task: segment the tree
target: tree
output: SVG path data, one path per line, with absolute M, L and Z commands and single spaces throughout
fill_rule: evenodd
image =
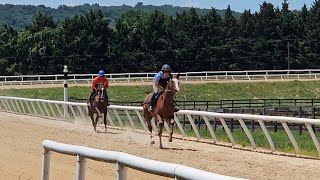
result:
M 25 28 L 33 33 L 39 32 L 40 31 L 47 27 L 48 28 L 55 28 L 56 26 L 55 22 L 53 21 L 53 17 L 51 16 L 46 15 L 39 11 L 33 18 L 32 25 L 30 26 L 28 26 Z

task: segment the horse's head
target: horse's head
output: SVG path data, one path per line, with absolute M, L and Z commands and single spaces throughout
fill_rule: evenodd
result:
M 174 76 L 174 77 L 170 79 L 167 86 L 167 90 L 172 91 L 176 94 L 174 95 L 178 95 L 180 90 L 179 87 L 179 79 L 180 73 L 179 73 Z
M 97 88 L 98 96 L 99 96 L 99 100 L 102 102 L 104 102 L 106 94 L 106 90 L 103 84 L 99 84 Z

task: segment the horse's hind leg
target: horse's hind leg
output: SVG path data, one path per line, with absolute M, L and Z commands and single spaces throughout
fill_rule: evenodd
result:
M 146 116 L 144 118 L 146 123 L 147 123 L 148 128 L 150 135 L 150 141 L 151 139 L 150 144 L 154 144 L 155 143 L 154 138 L 152 132 L 152 128 L 151 121 L 152 117 Z
M 150 134 L 150 144 L 155 144 L 154 138 L 152 132 L 152 128 L 151 119 L 147 120 L 147 123 Z
M 95 133 L 96 132 L 97 132 L 96 128 L 98 120 L 99 120 L 99 116 L 97 114 L 93 123 Z
M 107 132 L 107 121 L 106 120 L 107 112 L 105 112 L 104 115 L 104 120 L 103 118 L 104 122 L 105 132 Z
M 164 124 L 163 122 L 161 123 L 159 123 L 159 134 L 158 132 L 159 140 L 159 148 L 162 149 L 163 149 L 162 140 L 162 132 Z
M 90 119 L 91 119 L 94 130 L 95 132 L 96 130 L 95 126 L 94 113 L 90 112 L 89 112 Z
M 88 103 L 87 105 L 87 110 L 86 108 L 87 114 L 87 115 L 91 117 L 90 105 Z

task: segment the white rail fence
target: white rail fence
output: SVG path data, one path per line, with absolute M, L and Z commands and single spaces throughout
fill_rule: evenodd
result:
M 312 127 L 313 126 L 319 127 L 320 123 L 319 119 L 296 118 L 292 117 L 272 116 L 267 116 L 243 114 L 239 114 L 219 113 L 188 110 L 181 110 L 175 114 L 174 119 L 181 135 L 185 137 L 186 133 L 181 123 L 180 123 L 184 115 L 189 121 L 193 132 L 196 138 L 200 140 L 209 141 L 201 136 L 193 118 L 195 116 L 201 116 L 210 134 L 210 141 L 214 143 L 218 141 L 216 134 L 211 124 L 212 120 L 217 120 L 221 122 L 224 131 L 227 135 L 231 146 L 235 146 L 237 143 L 232 132 L 228 126 L 227 122 L 231 119 L 238 121 L 241 127 L 251 144 L 252 150 L 255 150 L 257 146 L 252 132 L 248 128 L 250 121 L 258 122 L 263 133 L 269 144 L 269 146 L 272 152 L 277 152 L 274 143 L 266 126 L 266 123 L 271 122 L 277 122 L 281 124 L 295 150 L 295 155 L 300 156 L 300 148 L 298 143 L 288 125 L 289 124 L 303 125 L 307 129 L 311 139 L 320 157 L 320 147 L 318 139 Z M 88 116 L 86 116 L 86 103 L 77 103 L 57 101 L 9 97 L 0 96 L 0 110 L 10 112 L 59 119 L 69 121 L 81 120 L 89 124 L 91 121 Z M 121 106 L 111 105 L 108 109 L 107 121 L 110 126 L 123 128 L 128 127 L 134 130 L 142 130 L 145 132 L 149 132 L 142 116 L 142 107 L 126 106 Z M 153 125 L 154 133 L 157 134 L 157 127 L 153 120 Z M 64 117 L 64 110 L 67 106 L 68 112 L 66 117 Z M 167 132 L 171 132 L 167 124 L 164 125 Z
M 216 174 L 205 171 L 182 165 L 157 161 L 139 157 L 125 153 L 121 152 L 101 150 L 82 146 L 70 145 L 48 140 L 44 140 L 42 144 L 44 149 L 43 161 L 42 166 L 42 180 L 49 180 L 50 160 L 50 151 L 58 152 L 63 154 L 77 156 L 77 166 L 76 179 L 81 180 L 85 179 L 86 159 L 91 159 L 93 160 L 107 162 L 116 164 L 116 172 L 117 180 L 123 180 L 127 179 L 127 173 L 128 167 L 144 172 L 167 177 L 171 177 L 177 179 L 208 180 L 217 179 L 225 180 L 229 179 L 232 180 L 241 179 L 238 178 Z
M 261 80 L 298 79 L 318 79 L 320 76 L 320 69 L 306 69 L 302 70 L 261 70 L 239 71 L 214 71 L 192 72 L 181 72 L 181 79 L 185 81 L 220 81 L 249 80 Z M 44 84 L 53 84 L 62 83 L 63 79 L 63 74 L 57 74 L 55 75 L 31 75 L 9 76 L 0 76 L 0 85 L 21 85 Z M 129 82 L 151 82 L 155 73 L 116 73 L 114 74 L 106 74 L 110 81 L 114 83 Z M 82 83 L 80 84 L 86 83 L 90 84 L 92 79 L 97 75 L 95 74 L 69 74 L 69 82 L 75 84 Z

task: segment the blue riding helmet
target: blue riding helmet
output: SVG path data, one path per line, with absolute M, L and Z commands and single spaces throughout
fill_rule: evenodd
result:
M 104 77 L 105 73 L 103 70 L 100 70 L 98 73 L 100 77 Z
M 161 69 L 163 71 L 171 71 L 171 69 L 169 65 L 168 64 L 164 64 Z

